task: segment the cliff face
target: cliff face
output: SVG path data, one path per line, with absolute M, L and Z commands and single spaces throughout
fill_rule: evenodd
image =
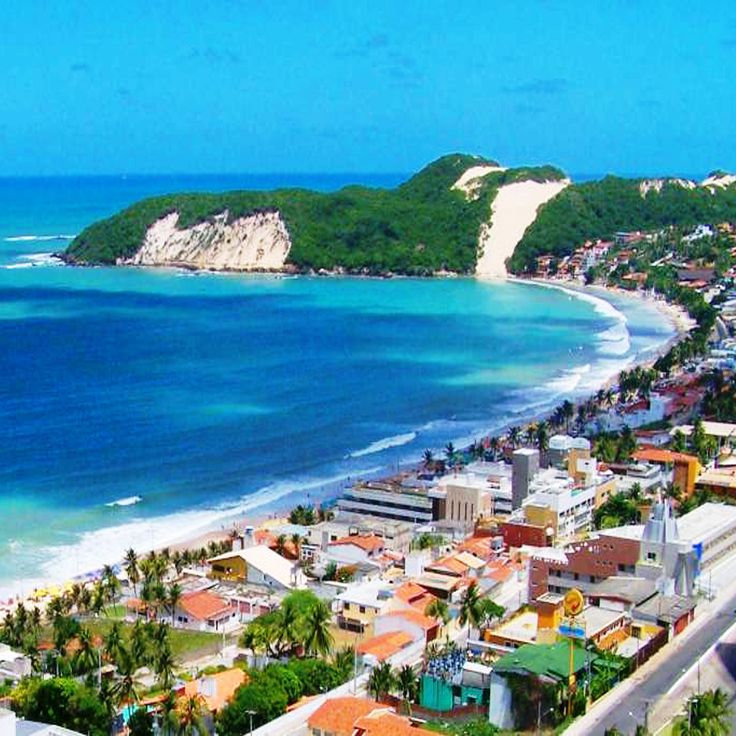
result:
M 291 247 L 290 236 L 283 219 L 277 211 L 258 212 L 228 221 L 229 212 L 225 211 L 210 219 L 187 228 L 178 228 L 179 212 L 172 212 L 155 221 L 146 231 L 142 245 L 131 258 L 117 260 L 121 265 L 172 266 L 214 270 L 251 271 L 271 271 L 282 270 Z

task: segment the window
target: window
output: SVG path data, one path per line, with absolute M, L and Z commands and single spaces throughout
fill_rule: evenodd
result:
M 350 604 L 349 602 L 345 602 L 344 605 L 344 610 L 350 610 Z
M 655 552 L 648 552 L 647 555 L 647 560 L 650 561 L 656 561 L 657 557 Z
M 359 607 L 360 613 L 365 613 L 366 611 L 366 610 L 365 606 L 361 606 Z

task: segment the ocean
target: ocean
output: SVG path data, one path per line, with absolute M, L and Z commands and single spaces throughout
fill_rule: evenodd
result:
M 265 176 L 0 179 L 0 598 L 29 591 L 42 580 L 70 578 L 116 560 L 129 545 L 144 552 L 258 508 L 259 514 L 279 503 L 315 500 L 353 480 L 419 460 L 424 449 L 462 443 L 545 410 L 566 398 L 592 392 L 607 378 L 672 337 L 674 329 L 651 304 L 623 296 L 606 298 L 519 283 L 482 283 L 470 278 L 436 280 L 331 278 L 196 274 L 182 271 L 65 267 L 48 258 L 86 225 L 146 195 L 165 192 L 301 186 L 328 190 L 353 182 L 393 187 L 403 176 Z

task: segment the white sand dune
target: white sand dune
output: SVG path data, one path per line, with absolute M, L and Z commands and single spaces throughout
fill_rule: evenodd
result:
M 476 275 L 483 278 L 507 278 L 506 260 L 513 255 L 514 250 L 526 230 L 535 220 L 539 207 L 557 195 L 569 185 L 570 181 L 565 179 L 545 182 L 525 181 L 511 183 L 500 188 L 493 202 L 491 222 L 482 226 L 479 236 L 479 245 Z
M 478 191 L 482 182 L 483 177 L 494 172 L 506 171 L 505 167 L 490 165 L 479 165 L 468 168 L 458 179 L 450 189 L 463 191 L 468 199 L 476 199 L 478 195 Z

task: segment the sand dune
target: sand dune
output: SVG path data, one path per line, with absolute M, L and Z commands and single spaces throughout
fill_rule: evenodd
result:
M 508 275 L 505 262 L 513 253 L 515 248 L 527 229 L 535 220 L 539 207 L 561 192 L 570 182 L 566 180 L 544 182 L 526 181 L 511 183 L 500 188 L 493 203 L 491 222 L 481 227 L 476 275 L 483 278 L 504 278 Z
M 478 195 L 478 191 L 482 182 L 483 177 L 493 172 L 506 171 L 505 167 L 490 165 L 479 165 L 471 167 L 464 172 L 453 185 L 451 189 L 463 191 L 468 199 L 476 199 Z

